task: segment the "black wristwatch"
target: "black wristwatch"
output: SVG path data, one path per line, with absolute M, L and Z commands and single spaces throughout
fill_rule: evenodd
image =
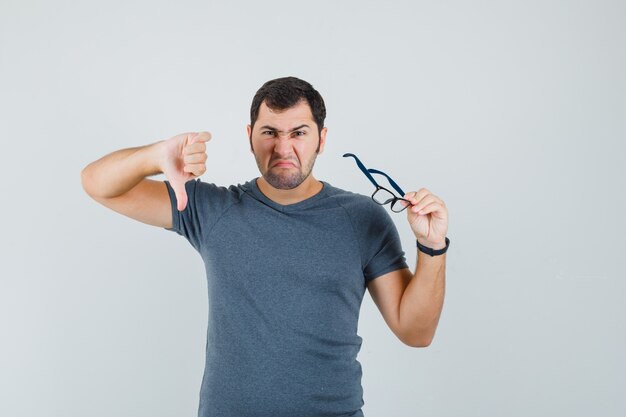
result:
M 433 249 L 420 244 L 416 239 L 417 247 L 418 249 L 424 253 L 425 253 L 431 256 L 436 256 L 441 255 L 447 252 L 448 249 L 450 244 L 450 241 L 446 236 L 445 241 L 446 245 L 445 248 L 436 250 Z

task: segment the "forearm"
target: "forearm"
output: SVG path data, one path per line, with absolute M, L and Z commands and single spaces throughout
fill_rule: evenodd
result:
M 399 319 L 408 341 L 415 346 L 429 346 L 434 336 L 442 309 L 445 292 L 445 270 L 446 254 L 435 256 L 431 256 L 418 250 L 418 257 L 415 272 L 401 298 Z
M 87 165 L 81 172 L 81 179 L 83 187 L 88 194 L 94 197 L 111 198 L 124 194 L 131 189 L 147 176 L 154 175 L 162 172 L 159 163 L 159 147 L 162 141 L 148 145 L 124 149 L 113 152 Z

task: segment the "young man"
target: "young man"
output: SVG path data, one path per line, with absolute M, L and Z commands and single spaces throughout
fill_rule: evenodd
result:
M 325 109 L 322 97 L 309 83 L 290 76 L 269 81 L 260 88 L 252 102 L 251 123 L 248 127 L 249 145 L 262 176 L 229 188 L 199 181 L 197 177 L 205 173 L 206 143 L 212 137 L 208 132 L 184 133 L 150 145 L 116 151 L 88 165 L 82 172 L 83 188 L 92 198 L 115 211 L 145 223 L 174 231 L 185 237 L 204 259 L 208 283 L 209 313 L 205 371 L 200 393 L 199 417 L 363 416 L 362 373 L 357 357 L 362 339 L 356 334 L 360 307 L 366 287 L 393 333 L 408 346 L 423 347 L 430 345 L 441 313 L 444 294 L 447 209 L 443 201 L 425 189 L 404 195 L 408 221 L 420 245 L 415 274 L 409 271 L 396 229 L 385 207 L 374 202 L 372 198 L 342 190 L 314 177 L 312 171 L 317 156 L 323 152 L 326 140 Z M 165 182 L 145 178 L 163 172 Z

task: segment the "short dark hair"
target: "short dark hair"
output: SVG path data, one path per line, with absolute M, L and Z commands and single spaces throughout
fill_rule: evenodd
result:
M 265 102 L 268 107 L 274 110 L 285 110 L 296 105 L 302 100 L 306 100 L 311 109 L 314 120 L 318 128 L 319 133 L 324 126 L 324 122 L 326 115 L 326 109 L 323 99 L 317 90 L 315 90 L 311 84 L 303 80 L 291 76 L 287 77 L 279 78 L 268 81 L 258 90 L 253 99 L 250 111 L 251 125 L 252 130 L 258 117 L 259 110 L 261 103 Z

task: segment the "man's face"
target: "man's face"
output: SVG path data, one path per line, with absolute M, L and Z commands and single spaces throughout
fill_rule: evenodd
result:
M 260 105 L 258 116 L 252 132 L 249 124 L 247 128 L 251 149 L 255 157 L 257 165 L 264 179 L 276 189 L 292 189 L 298 186 L 307 179 L 311 172 L 318 154 L 322 153 L 325 143 L 327 129 L 323 128 L 319 133 L 309 105 L 306 101 L 301 101 L 296 105 L 283 111 L 275 111 L 266 106 L 265 101 Z

